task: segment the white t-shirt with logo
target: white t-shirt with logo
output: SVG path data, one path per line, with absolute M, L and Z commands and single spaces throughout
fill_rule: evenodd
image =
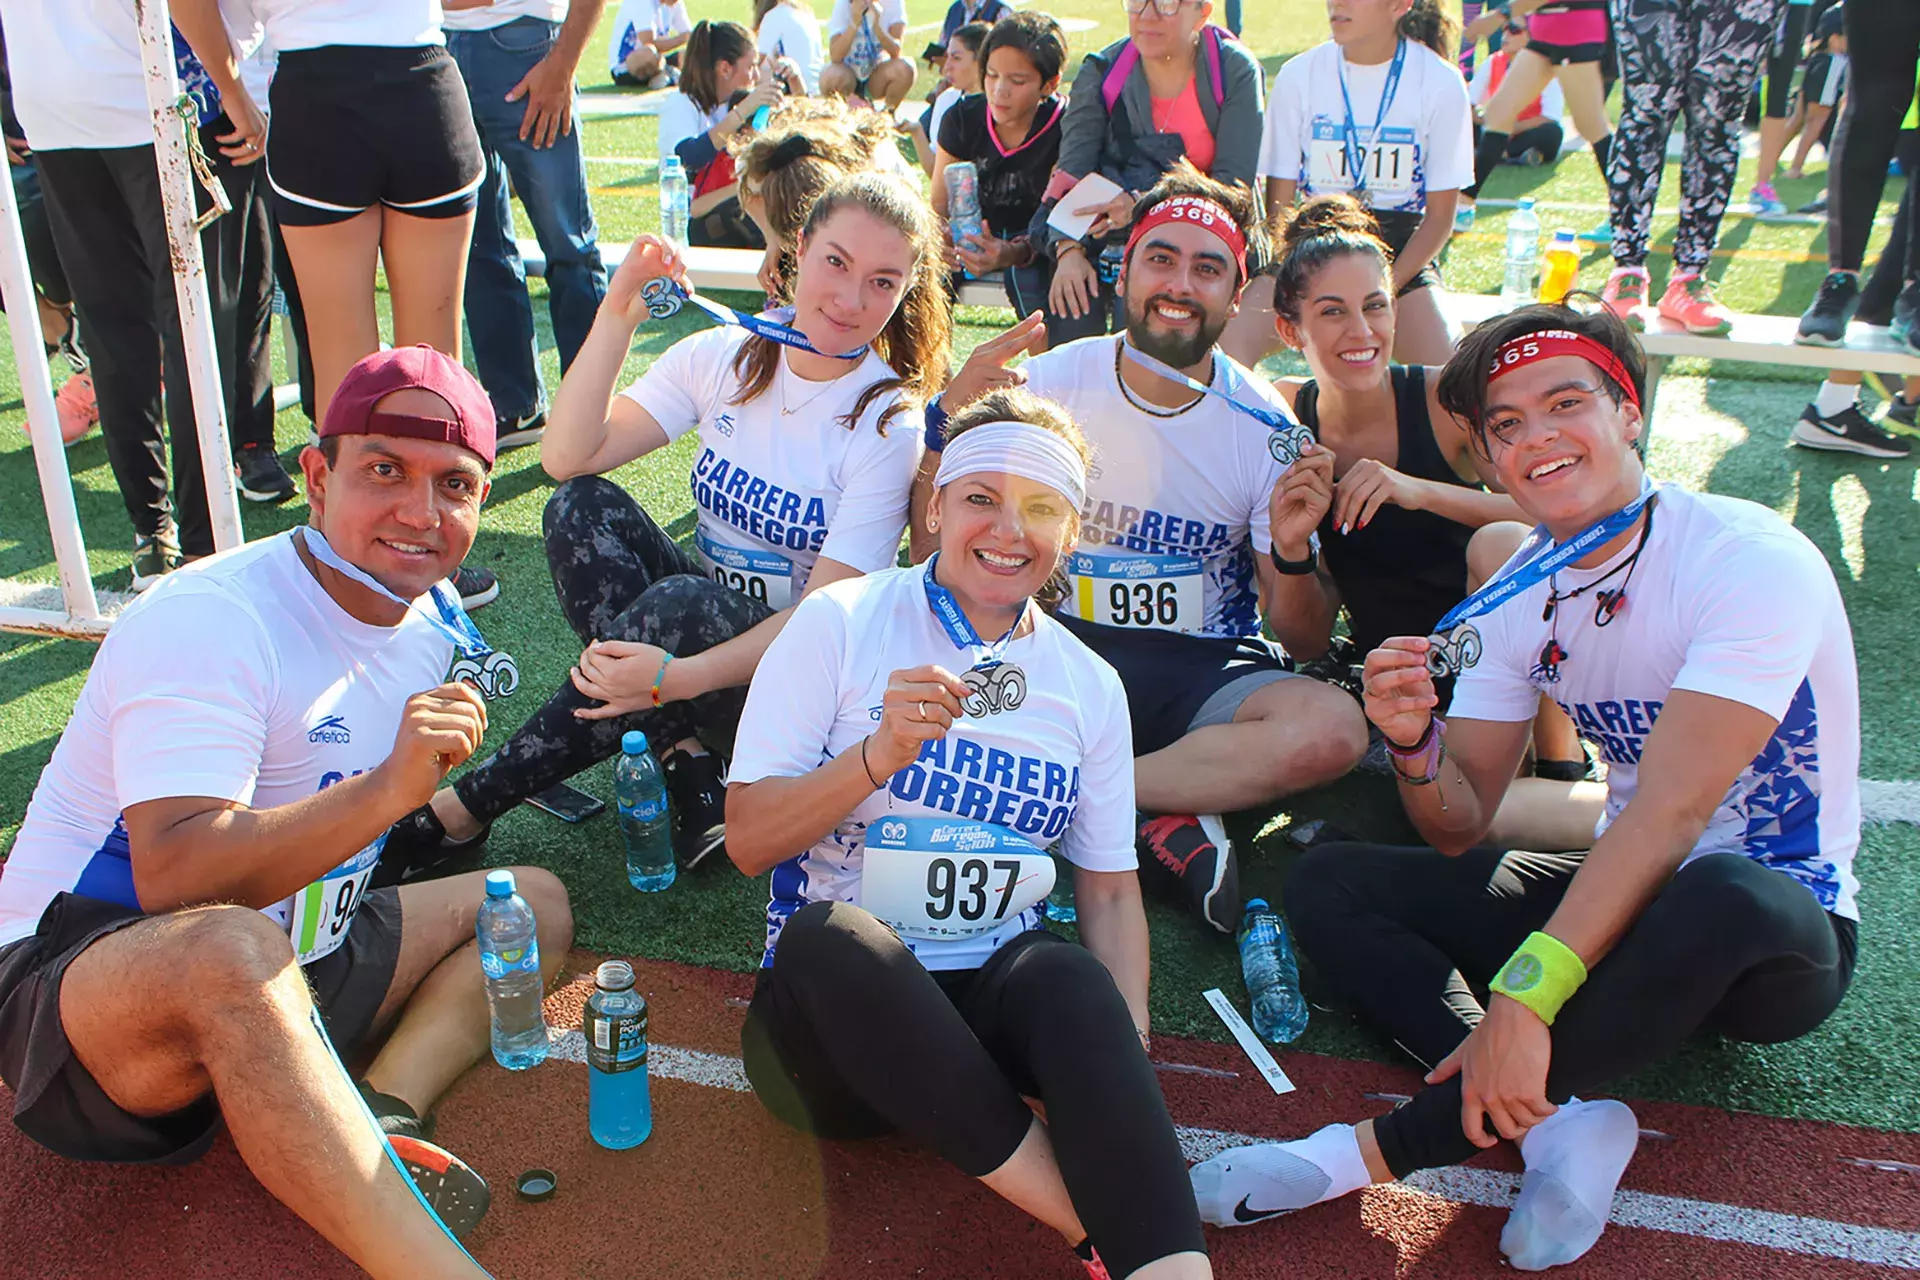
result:
M 707 133 L 732 110 L 725 102 L 719 103 L 710 111 L 704 111 L 684 92 L 676 91 L 667 96 L 662 103 L 657 120 L 658 154 L 663 157 L 675 154 L 680 144 L 698 135 Z
M 445 9 L 443 15 L 444 28 L 448 31 L 492 29 L 522 18 L 531 17 L 554 23 L 564 22 L 569 9 L 569 0 L 492 0 L 488 5 L 467 9 Z
M 661 38 L 690 33 L 693 25 L 685 2 L 668 4 L 655 0 L 623 0 L 615 22 L 609 46 L 609 68 L 611 74 L 624 73 L 626 60 L 638 43 L 638 34 L 644 31 Z
M 893 566 L 905 527 L 910 487 L 923 449 L 922 418 L 917 412 L 898 413 L 881 436 L 875 424 L 897 397 L 878 395 L 851 429 L 844 420 L 868 386 L 896 375 L 871 351 L 832 384 L 805 381 L 791 372 L 783 355 L 771 386 L 745 405 L 730 403 L 739 387 L 732 370 L 734 355 L 748 336 L 741 328 L 723 325 L 675 342 L 624 395 L 648 410 L 671 440 L 698 428 L 699 451 L 688 481 L 697 507 L 696 553 L 709 575 L 780 610 L 800 600 L 815 563 L 822 555 L 865 573 Z
M 1407 41 L 1402 75 L 1375 142 L 1373 131 L 1392 61 L 1370 66 L 1344 65 L 1357 139 L 1364 153 L 1365 187 L 1375 210 L 1424 213 L 1426 192 L 1459 189 L 1473 184 L 1474 152 L 1468 90 L 1458 68 L 1417 42 Z M 1296 181 L 1300 197 L 1355 190 L 1345 143 L 1346 110 L 1341 87 L 1342 52 L 1331 40 L 1288 60 L 1276 74 L 1265 120 L 1258 172 L 1261 177 Z
M 1652 530 L 1626 589 L 1626 603 L 1606 627 L 1597 627 L 1592 592 L 1557 606 L 1557 639 L 1568 656 L 1558 664 L 1558 682 L 1547 681 L 1539 658 L 1556 629 L 1541 617 L 1551 587 L 1544 581 L 1468 623 L 1479 631 L 1484 652 L 1457 680 L 1449 717 L 1511 723 L 1532 720 L 1540 693 L 1551 695 L 1608 764 L 1608 801 L 1598 831 L 1613 822 L 1636 794 L 1638 761 L 1661 711 L 1675 689 L 1707 694 L 1751 706 L 1780 721 L 1775 734 L 1724 797 L 1688 859 L 1720 852 L 1750 857 L 1806 886 L 1826 910 L 1857 920 L 1857 882 L 1850 867 L 1861 836 L 1859 708 L 1855 655 L 1844 605 L 1830 568 L 1818 548 L 1774 512 L 1751 502 L 1662 485 L 1654 509 Z M 1631 543 L 1602 566 L 1557 574 L 1561 594 L 1597 580 L 1632 554 Z
M 1260 621 L 1255 558 L 1270 551 L 1269 503 L 1284 468 L 1269 449 L 1269 428 L 1208 395 L 1186 410 L 1164 416 L 1141 409 L 1122 388 L 1114 368 L 1121 337 L 1082 339 L 1032 358 L 1023 365 L 1029 390 L 1065 405 L 1094 448 L 1079 548 L 1067 565 L 1074 590 L 1063 611 L 1107 625 L 1142 626 L 1220 637 L 1257 635 Z M 1253 405 L 1292 417 L 1278 392 L 1265 380 L 1217 351 L 1212 384 Z
M 774 57 L 783 56 L 792 60 L 799 69 L 809 95 L 819 93 L 819 77 L 824 60 L 825 46 L 818 19 L 813 13 L 782 2 L 770 8 L 758 27 L 756 41 L 760 55 Z
M 862 81 L 887 57 L 879 43 L 878 35 L 903 28 L 907 21 L 905 0 L 874 0 L 862 25 L 864 29 L 856 33 L 843 61 Z M 851 0 L 836 0 L 827 22 L 827 36 L 830 41 L 852 26 Z
M 923 745 L 920 757 L 862 803 L 826 839 L 773 868 L 764 965 L 771 964 L 780 931 L 791 915 L 812 901 L 861 903 L 868 833 L 878 824 L 933 819 L 988 823 L 1013 831 L 1041 849 L 1054 844 L 1071 864 L 1100 872 L 1135 869 L 1132 740 L 1124 690 L 1114 669 L 1037 608 L 1033 632 L 1012 641 L 1002 656 L 1026 674 L 1026 696 L 1018 707 L 959 719 L 943 740 Z M 955 645 L 927 604 L 924 567 L 911 567 L 831 583 L 801 603 L 756 669 L 739 728 L 730 779 L 742 783 L 808 774 L 874 732 L 892 672 L 933 662 L 963 673 L 972 659 Z M 1009 939 L 1040 925 L 1036 907 L 1019 913 L 990 931 L 955 940 L 903 939 L 929 970 L 975 968 Z M 990 912 L 1002 884 L 983 875 L 978 902 Z
M 337 605 L 300 561 L 291 532 L 250 544 L 169 576 L 126 610 L 100 647 L 69 722 L 36 788 L 0 882 L 0 946 L 31 934 L 53 896 L 62 890 L 138 908 L 122 813 L 133 805 L 168 797 L 209 797 L 263 810 L 283 806 L 379 765 L 389 758 L 406 699 L 444 681 L 453 646 L 415 610 L 393 628 L 359 622 Z M 309 948 L 337 945 L 358 895 L 345 902 L 330 892 Z M 371 870 L 385 836 L 341 863 L 355 873 Z M 291 897 L 265 910 L 276 923 L 290 926 Z

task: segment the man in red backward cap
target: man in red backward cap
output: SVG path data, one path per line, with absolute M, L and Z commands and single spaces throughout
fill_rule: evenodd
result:
M 205 1152 L 223 1123 L 261 1183 L 374 1277 L 477 1277 L 485 1274 L 421 1207 L 387 1147 L 453 1233 L 469 1231 L 488 1206 L 488 1186 L 469 1166 L 430 1142 L 432 1104 L 489 1046 L 488 1016 L 474 931 L 483 873 L 388 889 L 368 887 L 387 831 L 481 745 L 487 716 L 479 693 L 445 678 L 452 660 L 488 652 L 445 580 L 472 545 L 495 451 L 493 410 L 479 383 L 452 358 L 421 346 L 369 355 L 348 373 L 328 410 L 319 445 L 302 453 L 311 524 L 200 562 L 169 577 L 125 611 L 98 652 L 72 718 L 42 776 L 0 883 L 0 1068 L 18 1128 L 51 1151 L 80 1160 L 184 1163 Z M 539 949 L 525 959 L 549 978 L 572 942 L 566 889 L 541 869 L 516 868 L 517 889 L 536 912 Z M 328 1050 L 315 1014 L 345 1060 L 370 1063 L 357 1087 Z

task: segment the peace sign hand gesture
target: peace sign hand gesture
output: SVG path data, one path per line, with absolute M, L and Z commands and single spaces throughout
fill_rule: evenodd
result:
M 1045 312 L 1035 311 L 998 335 L 975 346 L 962 367 L 940 395 L 941 407 L 951 415 L 992 390 L 1023 384 L 1027 379 L 1022 371 L 1006 367 L 1019 356 L 1039 354 L 1047 349 Z

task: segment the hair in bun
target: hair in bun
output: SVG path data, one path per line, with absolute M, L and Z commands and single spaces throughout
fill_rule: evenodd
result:
M 1274 298 L 1275 311 L 1290 322 L 1299 322 L 1301 305 L 1315 273 L 1335 259 L 1357 253 L 1372 254 L 1385 269 L 1391 265 L 1393 253 L 1380 236 L 1378 224 L 1370 213 L 1347 194 L 1331 194 L 1314 197 L 1280 216 Z

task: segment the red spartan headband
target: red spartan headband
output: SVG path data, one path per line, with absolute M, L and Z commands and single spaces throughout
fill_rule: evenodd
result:
M 1566 330 L 1548 329 L 1529 333 L 1510 339 L 1496 351 L 1489 370 L 1488 385 L 1505 375 L 1542 360 L 1568 355 L 1579 356 L 1591 362 L 1625 394 L 1626 399 L 1639 409 L 1640 400 L 1627 370 L 1613 351 L 1592 338 Z
M 1218 237 L 1228 248 L 1244 279 L 1246 275 L 1246 237 L 1234 218 L 1222 205 L 1203 196 L 1175 195 L 1158 202 L 1137 221 L 1127 243 L 1125 256 L 1129 261 L 1136 244 L 1154 228 L 1172 223 L 1184 223 L 1199 226 Z

